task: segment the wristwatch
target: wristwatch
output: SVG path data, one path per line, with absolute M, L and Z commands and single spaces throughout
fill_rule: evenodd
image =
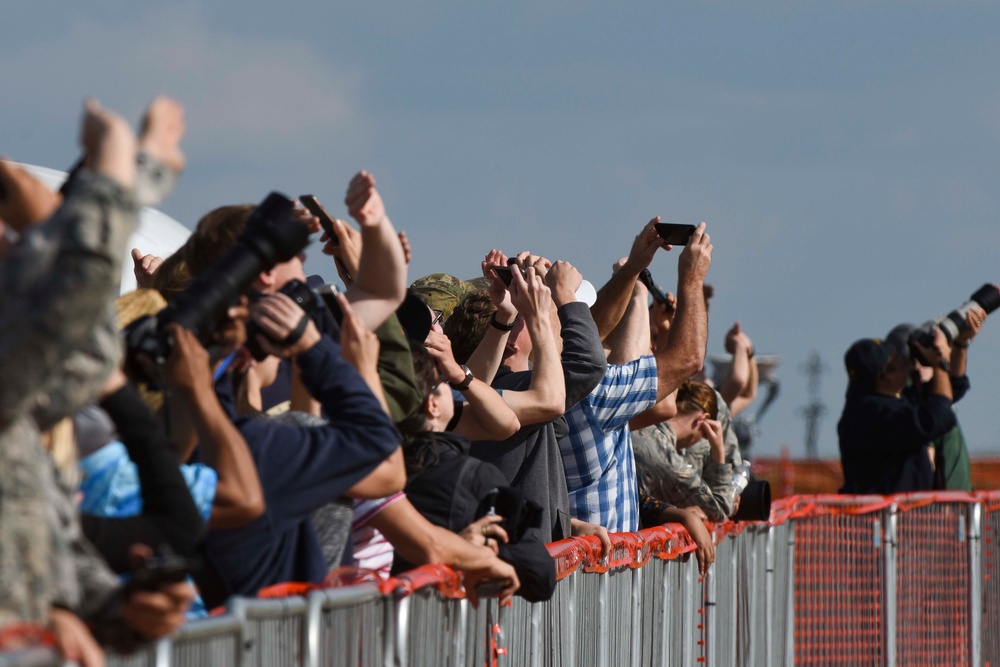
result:
M 460 391 L 464 391 L 468 389 L 475 376 L 471 370 L 465 365 L 460 366 L 465 373 L 464 379 L 460 382 L 450 382 L 448 383 L 451 388 Z

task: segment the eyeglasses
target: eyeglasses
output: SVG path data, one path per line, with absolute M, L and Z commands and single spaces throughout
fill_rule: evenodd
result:
M 444 314 L 443 311 L 431 311 L 436 314 L 431 324 L 432 327 L 439 324 L 443 323 Z

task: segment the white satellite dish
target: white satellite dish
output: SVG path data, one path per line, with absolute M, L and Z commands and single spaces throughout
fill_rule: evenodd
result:
M 136 290 L 136 282 L 133 270 L 133 263 L 130 256 L 131 248 L 138 248 L 145 254 L 152 254 L 165 258 L 172 254 L 184 244 L 191 233 L 189 229 L 173 218 L 156 209 L 149 207 L 143 207 L 140 212 L 139 226 L 130 238 L 122 266 L 122 277 L 120 285 L 120 295 Z M 58 189 L 66 179 L 68 173 L 45 167 L 20 163 L 14 163 L 20 166 L 54 190 Z

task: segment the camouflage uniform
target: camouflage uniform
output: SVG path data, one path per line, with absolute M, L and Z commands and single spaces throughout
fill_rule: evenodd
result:
M 443 319 L 447 319 L 460 301 L 468 294 L 476 290 L 477 286 L 471 281 L 465 281 L 451 275 L 443 273 L 434 273 L 415 280 L 409 288 L 419 296 L 424 303 L 433 310 L 443 313 Z
M 97 397 L 110 370 L 118 363 L 121 351 L 112 311 L 127 241 L 137 222 L 138 209 L 133 193 L 103 175 L 82 170 L 51 220 L 30 229 L 0 264 L 0 508 L 0 625 L 16 619 L 45 622 L 51 604 L 71 608 L 86 620 L 96 621 L 110 612 L 117 581 L 81 534 L 74 508 L 65 490 L 58 487 L 51 462 L 40 445 L 40 432 Z
M 717 394 L 719 410 L 718 417 L 723 426 L 726 457 L 722 465 L 711 460 L 711 445 L 704 439 L 685 449 L 676 449 L 676 435 L 668 423 L 664 422 L 631 432 L 640 494 L 683 508 L 697 506 L 704 510 L 710 521 L 722 521 L 734 513 L 738 489 L 733 483 L 733 473 L 742 463 L 729 409 L 722 397 Z

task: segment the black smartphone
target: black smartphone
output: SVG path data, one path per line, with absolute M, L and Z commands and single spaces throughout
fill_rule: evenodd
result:
M 194 560 L 174 555 L 160 556 L 147 559 L 143 565 L 134 571 L 131 579 L 127 585 L 131 590 L 154 591 L 165 585 L 182 582 L 188 576 L 196 572 L 201 565 Z
M 521 273 L 523 278 L 525 274 L 524 269 L 513 265 L 507 266 L 491 266 L 493 273 L 499 277 L 506 287 L 509 287 L 512 281 L 512 269 L 517 268 Z
M 326 211 L 317 198 L 313 195 L 301 195 L 299 199 L 309 212 L 318 218 L 322 227 L 333 242 L 335 246 L 338 244 L 338 238 L 334 230 L 333 219 Z
M 646 286 L 655 301 L 665 306 L 668 311 L 674 310 L 674 306 L 673 302 L 669 300 L 662 288 L 655 283 L 648 268 L 642 270 L 639 276 L 639 280 Z
M 664 242 L 671 245 L 683 246 L 687 244 L 690 238 L 696 229 L 696 225 L 685 224 L 663 223 L 656 223 L 655 226 L 656 231 Z

